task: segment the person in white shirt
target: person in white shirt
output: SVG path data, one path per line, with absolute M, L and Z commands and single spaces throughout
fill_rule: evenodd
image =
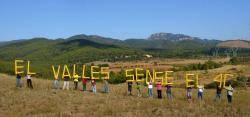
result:
M 228 103 L 232 103 L 233 91 L 234 90 L 232 86 L 231 85 L 231 84 L 227 87 L 224 88 L 227 90 L 227 95 Z
M 26 75 L 26 77 L 25 77 L 27 80 L 27 87 L 33 89 L 33 87 L 31 79 L 31 75 Z
M 204 86 L 199 85 L 198 88 L 198 99 L 201 100 L 203 99 Z
M 149 97 L 153 97 L 153 84 L 151 80 L 148 85 L 148 93 Z

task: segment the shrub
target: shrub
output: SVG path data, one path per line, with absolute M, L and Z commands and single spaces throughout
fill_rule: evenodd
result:
M 188 71 L 195 70 L 205 70 L 218 68 L 223 66 L 222 65 L 221 63 L 217 63 L 213 61 L 209 61 L 211 60 L 208 61 L 203 64 L 200 63 L 196 64 L 190 64 L 186 66 L 180 67 L 180 70 Z
M 112 71 L 110 72 L 110 76 L 109 83 L 113 84 L 117 84 L 126 82 L 126 80 L 125 71 L 123 70 L 119 71 L 121 72 L 116 73 Z
M 230 58 L 229 63 L 233 65 L 239 64 L 238 63 L 238 61 L 236 57 L 232 57 L 234 58 Z

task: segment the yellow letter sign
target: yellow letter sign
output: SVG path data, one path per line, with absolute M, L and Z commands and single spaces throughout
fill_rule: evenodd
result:
M 100 72 L 96 72 L 95 69 L 99 69 L 99 66 L 91 66 L 91 79 L 99 79 Z
M 30 61 L 27 61 L 27 75 L 33 75 L 37 73 L 31 72 L 30 71 Z
M 85 71 L 86 67 L 84 64 L 82 67 L 82 78 L 89 79 L 91 77 L 86 77 L 85 75 Z
M 193 86 L 198 87 L 198 74 L 186 74 L 186 79 L 185 77 L 186 81 L 186 87 L 195 87 Z M 195 85 L 190 85 L 190 83 L 195 83 Z M 190 77 L 196 78 L 195 79 L 194 81 L 194 79 L 190 79 Z
M 146 70 L 146 84 L 149 84 L 150 81 L 153 83 L 154 82 L 154 77 L 152 77 L 152 75 L 151 75 L 150 70 Z M 153 74 L 154 74 L 154 70 L 153 70 Z M 153 76 L 154 76 L 154 75 Z
M 25 66 L 18 65 L 18 63 L 23 63 L 25 61 L 21 60 L 15 60 L 15 74 L 21 74 L 25 72 L 23 70 L 19 71 L 19 69 L 21 69 Z
M 109 79 L 109 67 L 101 67 L 101 74 L 103 78 L 101 79 Z
M 142 82 L 143 81 L 142 78 L 144 75 L 144 74 L 138 72 L 142 72 L 144 70 L 141 68 L 135 68 L 135 78 L 136 82 Z
M 129 72 L 133 72 L 133 71 L 133 69 L 128 69 L 124 72 L 126 72 L 126 76 L 127 80 L 125 81 L 129 82 L 133 82 L 135 80 L 134 75 L 133 73 L 131 74 L 129 74 Z M 131 80 L 131 78 L 132 78 L 132 79 Z
M 166 85 L 173 85 L 173 71 L 165 71 L 165 76 L 163 84 Z M 170 75 L 170 76 L 169 77 L 169 75 Z
M 57 71 L 56 73 L 55 69 L 53 64 L 52 67 L 54 78 L 56 81 L 59 77 L 60 67 L 60 65 L 58 66 Z
M 71 76 L 68 68 L 67 65 L 64 65 L 63 74 L 62 74 L 62 78 L 64 78 L 65 76 L 68 76 L 69 78 L 71 78 Z M 67 72 L 67 73 L 66 72 Z M 65 74 L 66 73 L 66 74 Z

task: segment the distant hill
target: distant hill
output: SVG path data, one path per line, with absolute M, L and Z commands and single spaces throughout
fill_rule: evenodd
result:
M 25 39 L 22 39 L 18 40 L 6 41 L 0 42 L 0 47 L 6 45 L 13 43 L 17 43 L 20 42 L 25 41 Z
M 67 40 L 73 40 L 77 39 L 86 40 L 93 41 L 93 42 L 105 44 L 112 45 L 115 43 L 119 43 L 122 42 L 122 41 L 118 39 L 114 39 L 100 36 L 96 35 L 91 35 L 79 34 L 81 35 L 77 35 L 67 38 Z
M 248 41 L 242 40 L 227 40 L 229 41 L 225 41 L 217 44 L 218 47 L 225 48 L 246 48 L 250 49 L 250 43 Z
M 199 38 L 195 37 L 187 36 L 189 35 L 180 34 L 166 33 L 156 33 L 154 34 L 153 34 L 147 39 L 152 40 L 163 40 L 176 41 L 191 40 L 196 40 L 194 39 L 199 40 Z

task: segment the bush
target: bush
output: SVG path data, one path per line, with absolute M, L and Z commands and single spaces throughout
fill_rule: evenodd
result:
M 117 84 L 126 82 L 126 80 L 125 71 L 123 70 L 119 71 L 121 72 L 116 73 L 112 71 L 110 72 L 110 76 L 109 83 L 113 84 Z
M 181 67 L 180 70 L 186 71 L 197 70 L 205 70 L 218 68 L 223 66 L 222 65 L 221 63 L 217 63 L 213 61 L 209 61 L 211 60 L 208 61 L 203 64 L 200 63 L 196 64 L 190 64 L 186 66 Z
M 234 58 L 230 58 L 229 63 L 233 65 L 239 64 L 238 63 L 238 61 L 236 57 L 232 57 Z

